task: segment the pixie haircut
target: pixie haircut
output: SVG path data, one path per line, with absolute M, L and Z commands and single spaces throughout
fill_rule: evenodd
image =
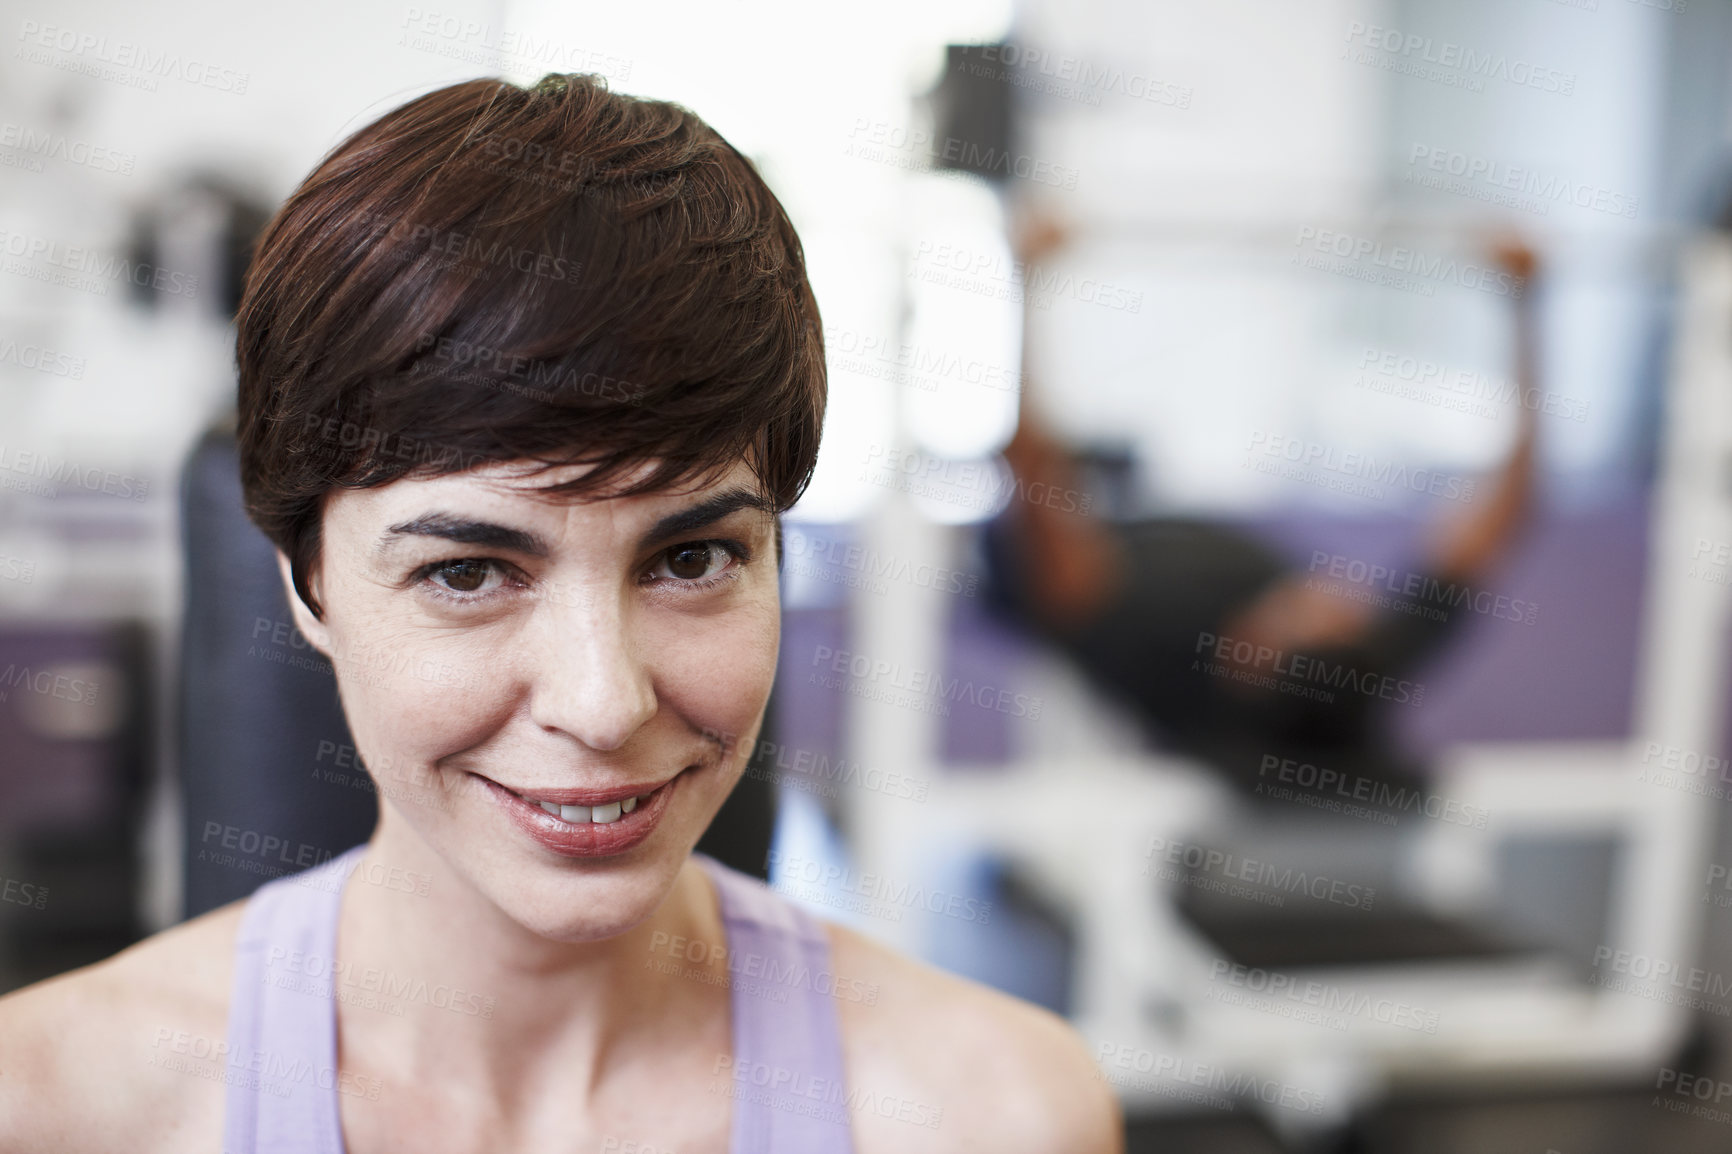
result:
M 744 459 L 779 512 L 795 504 L 815 468 L 827 394 L 822 333 L 798 238 L 783 208 L 751 163 L 694 114 L 679 105 L 615 94 L 597 76 L 552 74 L 529 89 L 498 80 L 474 80 L 431 92 L 383 116 L 336 146 L 283 205 L 260 238 L 237 316 L 238 450 L 247 514 L 289 559 L 295 591 L 316 616 L 323 614 L 306 581 L 318 561 L 323 498 L 334 489 L 376 487 L 406 476 L 437 476 L 500 460 L 592 465 L 591 470 L 544 493 L 625 496 L 710 480 Z

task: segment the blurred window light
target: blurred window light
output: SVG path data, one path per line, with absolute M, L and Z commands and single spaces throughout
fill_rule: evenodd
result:
M 793 521 L 832 524 L 862 518 L 886 491 L 863 480 L 863 469 L 874 449 L 894 443 L 895 349 L 900 342 L 896 304 L 900 297 L 900 251 L 889 239 L 846 229 L 816 228 L 803 235 L 809 275 L 823 320 L 828 383 L 825 425 L 815 474 L 805 493 L 788 515 Z
M 918 511 L 934 523 L 955 525 L 987 521 L 1001 512 L 1018 492 L 1019 481 L 999 454 L 967 458 L 946 457 L 916 450 L 891 449 L 875 455 L 862 474 L 865 481 L 884 490 L 905 493 Z
M 1004 447 L 1015 431 L 1021 379 L 1023 269 L 1007 243 L 1003 212 L 996 194 L 976 177 L 931 174 L 916 179 L 913 203 L 915 224 L 908 279 L 910 310 L 907 338 L 896 351 L 908 428 L 917 445 L 938 457 L 977 459 Z

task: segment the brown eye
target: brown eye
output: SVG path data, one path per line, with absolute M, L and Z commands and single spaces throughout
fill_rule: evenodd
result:
M 490 564 L 482 560 L 466 559 L 443 564 L 432 574 L 445 587 L 457 592 L 475 592 L 483 586 L 491 570 Z
M 706 543 L 699 542 L 678 546 L 668 552 L 668 564 L 670 573 L 677 578 L 684 580 L 700 579 L 706 575 L 715 549 Z
M 710 590 L 732 579 L 750 556 L 744 547 L 728 540 L 704 539 L 681 543 L 663 550 L 656 556 L 653 569 L 642 578 L 647 583 L 658 584 L 671 591 L 678 590 L 693 593 Z

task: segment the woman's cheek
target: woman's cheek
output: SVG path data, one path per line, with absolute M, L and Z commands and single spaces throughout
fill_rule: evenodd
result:
M 779 615 L 772 604 L 768 609 L 757 607 L 716 618 L 680 623 L 664 631 L 657 643 L 664 645 L 661 682 L 662 708 L 674 711 L 695 730 L 721 735 L 730 750 L 746 740 L 762 712 L 773 685 L 778 653 Z
M 384 629 L 370 632 L 344 630 L 333 632 L 337 673 L 346 715 L 358 738 L 365 734 L 368 744 L 411 762 L 430 763 L 454 751 L 476 745 L 493 727 L 510 678 L 480 637 L 447 633 L 430 636 L 411 630 Z

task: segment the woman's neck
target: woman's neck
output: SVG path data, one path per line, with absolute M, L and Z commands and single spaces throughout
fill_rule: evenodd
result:
M 378 1067 L 377 1074 L 485 1089 L 498 1102 L 523 1094 L 555 1071 L 567 1094 L 599 1084 L 612 1067 L 659 1052 L 671 1031 L 683 1035 L 687 1043 L 729 1052 L 726 938 L 713 885 L 696 863 L 687 860 L 666 897 L 645 921 L 612 938 L 574 943 L 550 940 L 512 920 L 386 806 L 378 829 L 343 894 L 338 940 L 338 1016 L 344 1063 Z M 702 944 L 701 957 L 669 948 L 677 942 Z

